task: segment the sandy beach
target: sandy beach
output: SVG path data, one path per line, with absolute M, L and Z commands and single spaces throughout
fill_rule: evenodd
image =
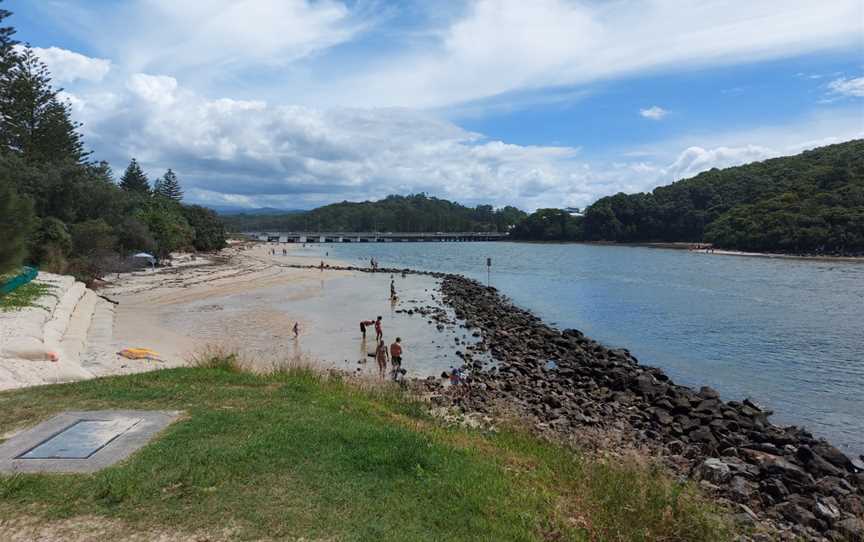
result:
M 214 349 L 238 353 L 244 362 L 262 370 L 282 363 L 301 362 L 357 373 L 375 374 L 378 368 L 368 353 L 375 352 L 374 331 L 371 327 L 363 342 L 358 322 L 383 316 L 384 338 L 387 345 L 400 335 L 405 351 L 405 367 L 413 377 L 437 375 L 462 361 L 456 355 L 458 345 L 476 341 L 465 329 L 453 324 L 443 325 L 413 310 L 419 307 L 440 306 L 435 297 L 438 282 L 432 277 L 413 275 L 393 277 L 399 297 L 395 303 L 389 299 L 390 274 L 290 267 L 318 265 L 317 254 L 304 255 L 299 247 L 258 243 L 232 246 L 213 258 L 180 257 L 172 267 L 109 276 L 97 292 L 117 305 L 109 306 L 113 315 L 109 334 L 84 346 L 77 363 L 62 359 L 58 365 L 45 360 L 0 358 L 0 390 L 115 374 L 122 374 L 184 365 L 199 354 Z M 159 361 L 126 359 L 116 354 L 124 348 L 148 348 L 158 353 Z M 294 338 L 293 325 L 299 323 L 299 336 Z M 327 265 L 343 265 L 343 261 L 327 260 Z M 65 362 L 67 371 L 55 370 Z

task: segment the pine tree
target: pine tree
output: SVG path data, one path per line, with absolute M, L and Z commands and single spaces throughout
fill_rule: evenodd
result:
M 157 180 L 154 186 L 154 193 L 177 202 L 181 201 L 183 197 L 183 192 L 176 174 L 169 168 L 162 178 Z
M 135 158 L 133 158 L 121 178 L 120 183 L 120 187 L 127 192 L 148 195 L 150 194 L 150 188 L 149 181 Z
M 67 160 L 82 163 L 89 153 L 85 152 L 82 138 L 78 130 L 80 124 L 72 121 L 68 104 L 62 102 L 58 96 L 59 90 L 52 88 L 49 70 L 28 46 L 8 59 L 12 65 L 0 78 L 0 141 L 5 149 L 19 153 L 30 162 L 58 162 Z
M 17 58 L 17 54 L 14 47 L 18 42 L 11 37 L 16 33 L 14 27 L 0 27 L 0 74 L 4 75 L 8 73 Z M 0 9 L 0 23 L 12 14 L 9 11 L 4 9 Z

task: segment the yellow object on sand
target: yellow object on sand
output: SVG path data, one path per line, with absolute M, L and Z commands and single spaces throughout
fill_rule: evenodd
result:
M 126 348 L 117 353 L 119 355 L 131 359 L 148 359 L 156 361 L 164 361 L 160 358 L 158 353 L 152 350 L 144 348 Z

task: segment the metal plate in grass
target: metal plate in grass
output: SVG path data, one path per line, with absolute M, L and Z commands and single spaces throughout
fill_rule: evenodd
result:
M 120 418 L 101 420 L 79 420 L 61 432 L 23 454 L 19 455 L 17 459 L 87 459 L 104 447 L 140 422 L 142 418 Z
M 21 432 L 0 445 L 0 472 L 58 472 L 81 473 L 94 472 L 123 460 L 145 445 L 160 431 L 175 421 L 182 413 L 171 411 L 92 411 L 88 412 L 64 412 L 28 430 Z

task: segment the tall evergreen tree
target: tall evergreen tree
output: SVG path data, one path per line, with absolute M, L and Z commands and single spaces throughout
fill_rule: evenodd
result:
M 17 54 L 14 47 L 18 42 L 12 37 L 15 33 L 14 27 L 0 27 L 0 74 L 5 75 L 11 68 L 17 58 Z M 12 14 L 9 11 L 4 9 L 0 9 L 0 23 Z
M 33 162 L 56 162 L 68 160 L 82 163 L 88 154 L 84 149 L 82 138 L 78 130 L 80 125 L 72 120 L 68 105 L 58 97 L 59 90 L 52 88 L 49 70 L 28 46 L 15 54 L 9 69 L 0 79 L 0 141 L 5 149 L 19 153 L 27 160 Z
M 169 168 L 162 178 L 158 179 L 157 180 L 154 185 L 154 193 L 177 202 L 181 201 L 183 197 L 183 192 L 176 174 Z
M 150 194 L 150 188 L 149 181 L 135 158 L 132 158 L 120 180 L 120 187 L 127 192 L 148 195 Z

